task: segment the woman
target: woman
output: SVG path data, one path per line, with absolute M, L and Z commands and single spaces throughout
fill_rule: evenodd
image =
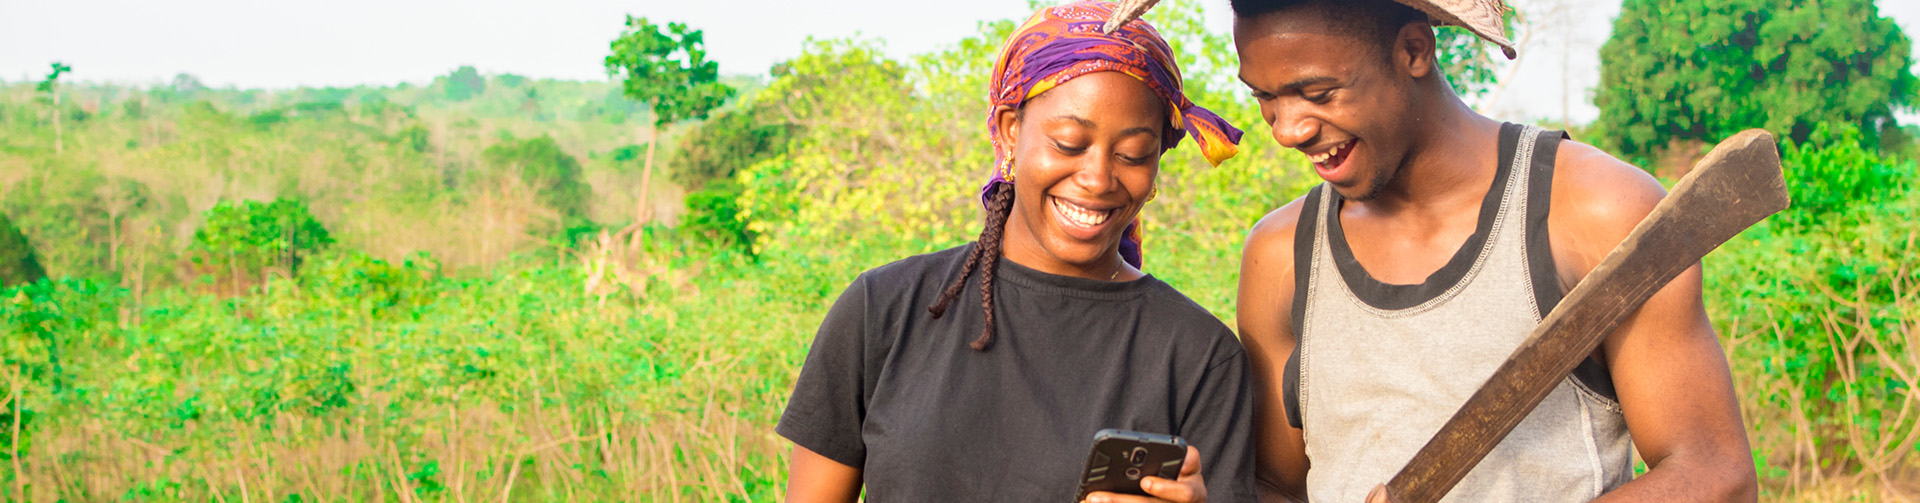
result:
M 864 273 L 841 295 L 823 322 L 776 432 L 796 442 L 790 471 L 789 502 L 852 502 L 864 491 L 869 502 L 1061 502 L 1074 497 L 1093 436 L 1101 428 L 1116 428 L 1179 435 L 1193 445 L 1179 480 L 1144 478 L 1142 487 L 1159 499 L 1094 493 L 1091 501 L 1181 501 L 1252 502 L 1250 410 L 1243 351 L 1232 333 L 1212 315 L 1164 283 L 1142 272 L 1136 215 L 1153 196 L 1160 155 L 1191 133 L 1214 164 L 1234 154 L 1240 132 L 1184 97 L 1170 48 L 1145 22 L 1130 22 L 1110 36 L 1099 30 L 1114 9 L 1112 3 L 1082 2 L 1042 10 L 1010 36 L 991 77 L 988 131 L 996 153 L 996 169 L 983 191 L 988 223 L 974 244 L 905 259 Z

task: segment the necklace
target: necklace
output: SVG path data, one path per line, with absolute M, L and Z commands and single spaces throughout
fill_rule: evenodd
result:
M 1118 275 L 1121 271 L 1119 268 L 1110 275 L 1109 280 L 1110 282 L 1116 280 Z

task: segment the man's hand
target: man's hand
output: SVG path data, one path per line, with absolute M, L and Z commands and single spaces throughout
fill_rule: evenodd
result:
M 1202 476 L 1200 457 L 1196 448 L 1189 446 L 1177 481 L 1150 476 L 1141 479 L 1141 488 L 1151 496 L 1126 495 L 1107 492 L 1096 492 L 1089 494 L 1085 502 L 1090 503 L 1203 503 L 1207 500 L 1205 483 Z

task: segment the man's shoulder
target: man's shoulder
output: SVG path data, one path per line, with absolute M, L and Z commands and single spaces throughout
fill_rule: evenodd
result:
M 1555 214 L 1572 218 L 1564 221 L 1581 227 L 1592 226 L 1614 227 L 1622 225 L 1630 228 L 1643 219 L 1666 194 L 1664 187 L 1646 171 L 1618 159 L 1590 145 L 1569 140 L 1563 141 L 1556 156 L 1552 207 Z
M 1666 194 L 1665 188 L 1646 171 L 1618 159 L 1590 145 L 1569 140 L 1562 142 L 1556 154 L 1551 197 L 1549 222 L 1556 246 L 1572 246 L 1567 251 L 1595 262 L 1614 248 L 1627 233 L 1649 214 Z
M 1287 258 L 1292 257 L 1294 244 L 1302 213 L 1306 210 L 1307 200 L 1313 196 L 1312 188 L 1307 193 L 1266 214 L 1250 229 L 1246 241 L 1245 252 L 1248 258 L 1258 257 Z

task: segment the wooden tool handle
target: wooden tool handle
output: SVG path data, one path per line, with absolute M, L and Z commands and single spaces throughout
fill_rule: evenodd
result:
M 1789 206 L 1789 197 L 1782 177 L 1776 144 L 1770 134 L 1758 129 L 1742 132 L 1720 143 L 1687 174 L 1655 208 L 1535 329 L 1489 379 L 1387 484 L 1388 497 L 1399 503 L 1433 503 L 1440 500 L 1626 318 L 1655 293 L 1713 249 L 1760 220 Z

